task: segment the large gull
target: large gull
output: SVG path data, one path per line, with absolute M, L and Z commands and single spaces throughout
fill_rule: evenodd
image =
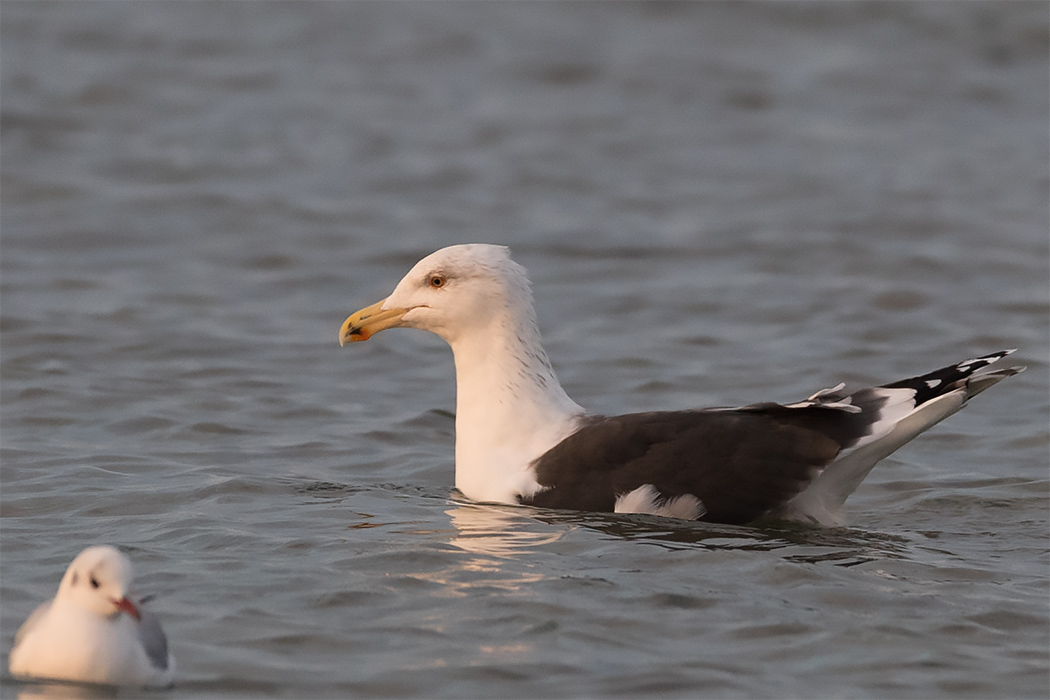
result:
M 609 417 L 587 414 L 561 387 L 541 343 L 527 274 L 503 246 L 472 244 L 446 247 L 418 261 L 387 298 L 350 315 L 340 329 L 340 344 L 365 340 L 386 328 L 405 327 L 434 332 L 452 347 L 457 379 L 455 486 L 473 500 L 555 508 L 649 514 L 740 525 L 765 517 L 834 525 L 843 523 L 843 503 L 879 460 L 964 406 L 969 398 L 1025 368 L 1019 367 L 977 372 L 1014 351 L 1006 349 L 915 377 L 846 394 L 842 384 L 795 403 L 641 413 Z
M 173 682 L 175 662 L 157 618 L 129 597 L 133 574 L 131 562 L 115 548 L 107 546 L 92 546 L 82 551 L 69 566 L 53 599 L 40 605 L 20 628 L 9 656 L 9 670 L 14 677 L 25 679 L 48 679 L 97 684 L 159 688 L 170 686 Z

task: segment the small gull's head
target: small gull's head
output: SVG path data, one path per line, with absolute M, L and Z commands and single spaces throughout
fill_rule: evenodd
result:
M 128 596 L 134 576 L 130 559 L 111 546 L 92 546 L 82 551 L 69 566 L 60 584 L 56 599 L 66 601 L 104 617 L 114 617 L 124 612 L 136 619 L 140 619 L 140 613 Z

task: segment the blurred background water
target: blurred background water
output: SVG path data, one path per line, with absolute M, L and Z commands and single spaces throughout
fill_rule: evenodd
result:
M 81 547 L 110 542 L 131 554 L 179 661 L 178 686 L 164 697 L 1047 697 L 1048 639 L 1048 229 L 1048 14 L 1045 2 L 892 3 L 7 2 L 2 3 L 0 275 L 2 652 Z M 797 400 L 842 380 L 853 387 L 899 379 L 1004 347 L 1030 367 L 882 463 L 850 501 L 849 529 L 711 527 L 649 518 L 565 513 L 471 504 L 452 492 L 454 383 L 450 351 L 433 336 L 397 330 L 341 351 L 335 338 L 345 315 L 384 296 L 419 257 L 447 244 L 475 241 L 508 244 L 533 276 L 540 324 L 559 376 L 574 399 L 597 413 Z M 88 689 L 15 683 L 4 673 L 2 696 L 90 696 Z

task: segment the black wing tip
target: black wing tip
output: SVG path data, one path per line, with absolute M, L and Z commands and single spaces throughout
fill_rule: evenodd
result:
M 956 366 L 960 367 L 981 362 L 989 364 L 1003 358 L 1016 352 L 1018 348 L 1012 348 L 990 353 L 986 355 L 966 360 L 957 364 Z
M 1003 368 L 981 373 L 979 371 L 1017 351 L 1013 348 L 999 351 L 973 358 L 921 375 L 882 385 L 877 388 L 910 388 L 916 391 L 916 405 L 920 405 L 931 399 L 958 388 L 964 384 L 983 378 L 997 377 L 1002 378 L 1016 374 L 1025 369 L 1024 367 Z
M 1007 349 L 970 359 L 964 361 L 945 369 L 958 371 L 963 377 L 973 376 L 978 371 L 993 364 L 1003 358 L 1015 353 L 1018 349 L 1014 348 L 1012 349 Z M 998 369 L 994 372 L 1006 376 L 1013 375 L 1025 370 L 1027 366 L 1016 366 L 1009 368 Z

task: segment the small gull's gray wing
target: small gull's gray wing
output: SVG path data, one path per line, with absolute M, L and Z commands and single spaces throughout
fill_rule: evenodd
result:
M 159 670 L 166 670 L 168 666 L 168 647 L 166 637 L 161 627 L 157 616 L 145 610 L 140 610 L 141 617 L 138 624 L 138 636 L 152 665 Z

